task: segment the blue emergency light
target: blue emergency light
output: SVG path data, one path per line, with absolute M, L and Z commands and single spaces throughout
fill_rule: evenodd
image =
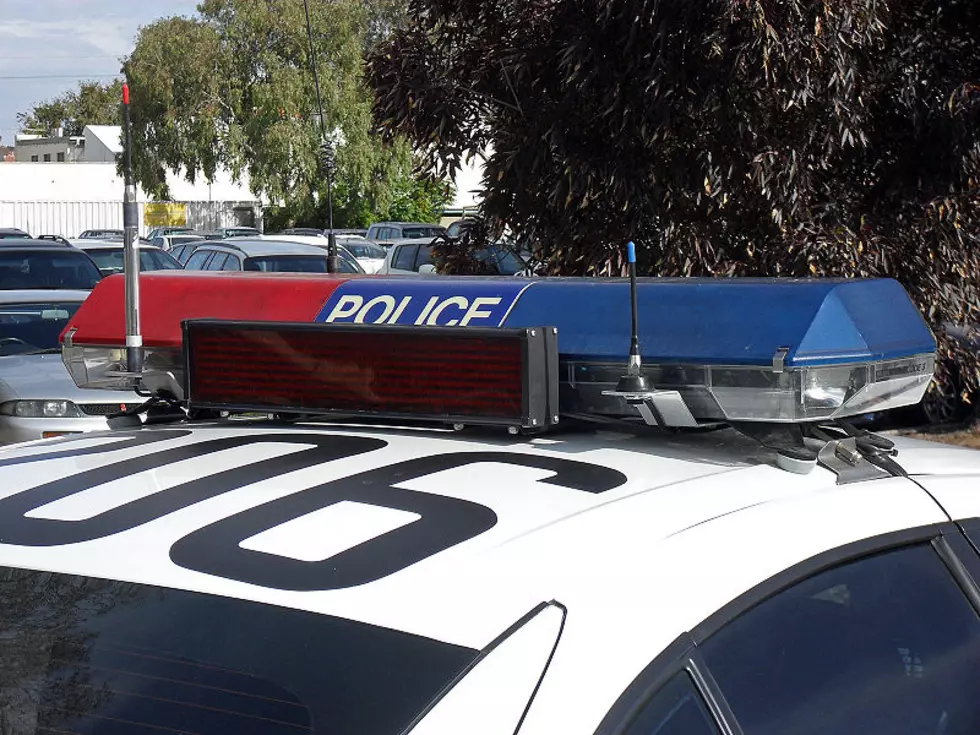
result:
M 901 285 L 890 279 L 842 280 L 806 279 L 638 279 L 636 289 L 639 318 L 638 335 L 643 357 L 642 375 L 667 411 L 657 422 L 685 426 L 711 421 L 802 422 L 841 418 L 918 403 L 934 373 L 936 343 L 933 335 Z M 631 340 L 630 281 L 623 279 L 548 278 L 542 279 L 435 277 L 358 279 L 346 282 L 335 291 L 316 320 L 327 323 L 391 324 L 519 328 L 557 327 L 562 412 L 572 414 L 635 415 L 628 396 L 615 393 L 626 366 Z

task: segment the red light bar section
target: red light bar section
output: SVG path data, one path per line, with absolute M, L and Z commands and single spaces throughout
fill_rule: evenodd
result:
M 194 408 L 285 413 L 364 415 L 394 418 L 430 419 L 448 423 L 512 425 L 524 428 L 544 428 L 557 420 L 557 341 L 551 329 L 491 329 L 310 324 L 278 324 L 192 320 L 184 323 L 187 358 L 189 405 Z
M 265 320 L 272 322 L 313 321 L 338 286 L 352 277 L 346 275 L 185 271 L 159 271 L 140 274 L 141 327 L 144 344 L 149 347 L 182 348 L 182 321 L 189 319 Z M 101 281 L 69 322 L 61 336 L 74 328 L 73 342 L 80 345 L 103 346 L 124 346 L 126 331 L 125 316 L 124 279 L 123 275 L 112 275 Z

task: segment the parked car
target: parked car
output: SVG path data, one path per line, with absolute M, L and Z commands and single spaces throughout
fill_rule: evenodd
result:
M 384 264 L 378 273 L 397 275 L 424 275 L 437 273 L 437 267 L 432 254 L 433 240 L 421 242 L 417 240 L 395 242 L 389 250 Z M 491 246 L 475 253 L 474 257 L 481 266 L 479 275 L 519 276 L 532 275 L 528 265 L 521 257 L 502 246 Z
M 40 235 L 35 239 L 47 242 L 53 242 L 64 245 L 69 246 L 72 244 L 68 239 L 58 235 Z
M 16 228 L 0 228 L 0 240 L 9 239 L 31 239 L 31 237 L 28 233 Z
M 80 239 L 70 243 L 90 256 L 104 276 L 124 272 L 124 257 L 125 243 L 117 241 L 84 240 Z M 140 271 L 175 270 L 180 270 L 183 266 L 169 253 L 158 247 L 149 244 L 139 243 L 140 259 Z
M 261 239 L 262 235 L 258 229 L 251 227 L 236 226 L 232 227 L 221 227 L 204 235 L 205 239 L 210 240 L 221 240 L 238 237 L 245 237 Z
M 197 248 L 215 241 L 210 241 L 202 239 L 195 239 L 193 240 L 186 240 L 178 244 L 175 244 L 169 252 L 183 267 L 187 261 Z
M 203 242 L 207 240 L 202 234 L 189 232 L 187 233 L 181 233 L 158 235 L 149 240 L 150 243 L 167 251 L 173 251 L 178 246 L 182 244 L 194 242 Z
M 439 225 L 420 223 L 398 222 L 381 222 L 370 225 L 366 238 L 387 249 L 397 240 L 410 239 L 430 239 L 444 234 L 447 230 Z
M 94 239 L 98 240 L 113 239 L 121 239 L 125 237 L 124 230 L 118 229 L 90 229 L 82 232 L 77 239 Z
M 107 429 L 106 416 L 125 409 L 129 405 L 142 403 L 144 399 L 133 393 L 121 393 L 78 388 L 62 362 L 59 337 L 68 322 L 90 293 L 86 290 L 31 290 L 0 291 L 0 445 L 36 440 L 60 435 Z
M 361 237 L 351 236 L 349 237 L 337 237 L 338 244 L 343 246 L 357 261 L 368 274 L 379 273 L 383 268 L 387 254 L 384 248 Z
M 197 247 L 185 264 L 185 270 L 291 272 L 327 273 L 327 255 L 324 248 L 306 244 L 279 240 L 251 240 L 238 239 L 225 241 L 213 241 Z M 365 272 L 349 253 L 341 252 L 341 272 L 352 274 Z
M 364 273 L 371 274 L 379 272 L 384 263 L 385 253 L 384 249 L 362 238 L 348 235 L 337 235 L 335 238 L 341 258 L 356 261 Z M 328 250 L 329 246 L 329 238 L 313 236 L 293 235 L 282 234 L 271 236 L 274 240 L 310 245 Z
M 30 239 L 19 239 L 0 242 L 0 290 L 49 289 L 62 289 L 91 290 L 103 277 L 97 266 L 89 256 L 80 250 L 55 243 Z
M 148 233 L 147 237 L 151 240 L 157 237 L 176 234 L 187 233 L 194 233 L 194 228 L 187 226 L 168 226 L 164 227 L 158 227 L 153 229 Z
M 275 237 L 281 235 L 290 235 L 316 237 L 324 237 L 324 231 L 318 228 L 302 227 L 295 227 L 293 228 L 287 228 L 277 233 L 273 233 L 271 236 Z

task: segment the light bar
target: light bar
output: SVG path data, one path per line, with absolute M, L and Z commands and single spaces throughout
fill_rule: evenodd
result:
M 546 428 L 557 421 L 557 342 L 553 331 L 541 328 L 478 330 L 455 328 L 425 328 L 192 320 L 184 324 L 187 361 L 188 404 L 192 408 L 286 413 L 363 415 L 391 418 L 433 419 L 450 423 L 504 425 L 527 429 Z
M 671 393 L 670 400 L 692 422 L 807 422 L 837 419 L 918 403 L 928 386 L 935 368 L 935 338 L 902 287 L 891 279 L 639 279 L 637 291 L 644 374 L 652 390 Z M 146 273 L 141 282 L 143 336 L 149 366 L 155 371 L 144 386 L 175 385 L 183 392 L 182 320 L 198 318 L 356 326 L 369 335 L 388 328 L 449 328 L 464 332 L 539 328 L 542 323 L 557 328 L 562 413 L 636 417 L 636 405 L 613 391 L 625 367 L 630 341 L 630 285 L 623 279 L 556 278 L 550 279 L 460 277 L 339 277 L 302 274 Z M 126 387 L 117 374 L 125 342 L 121 277 L 109 277 L 100 284 L 71 320 L 64 336 L 66 363 L 80 386 Z M 385 394 L 397 407 L 399 396 Z M 429 406 L 441 415 L 449 409 Z

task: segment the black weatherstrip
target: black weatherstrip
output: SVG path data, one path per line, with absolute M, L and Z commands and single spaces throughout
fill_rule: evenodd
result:
M 38 547 L 67 545 L 97 539 L 131 529 L 199 502 L 260 481 L 312 466 L 377 450 L 388 445 L 384 440 L 362 437 L 288 433 L 227 437 L 189 444 L 106 465 L 31 488 L 0 500 L 0 543 Z M 84 520 L 68 521 L 26 517 L 31 511 L 53 502 L 110 482 L 127 478 L 134 474 L 167 466 L 180 461 L 204 457 L 224 450 L 272 443 L 312 445 L 303 450 L 201 477 L 130 502 Z
M 556 607 L 562 612 L 562 620 L 551 652 L 514 732 L 516 734 L 522 725 L 552 661 L 564 629 L 568 610 L 562 603 L 555 601 L 540 603 L 519 619 L 479 652 L 479 653 L 452 681 L 448 683 L 404 729 L 400 735 L 407 735 L 464 679 L 485 659 L 513 635 L 549 607 Z
M 596 731 L 595 735 L 612 735 L 623 731 L 647 705 L 651 697 L 671 678 L 686 667 L 691 653 L 694 649 L 694 644 L 689 634 L 685 633 L 676 639 L 637 675 L 605 716 Z
M 961 590 L 971 603 L 978 615 L 980 615 L 980 591 L 977 586 L 977 582 L 968 570 L 964 563 L 963 558 L 967 556 L 975 557 L 975 550 L 968 540 L 962 535 L 958 533 L 943 536 L 932 541 L 932 545 L 949 570 Z

